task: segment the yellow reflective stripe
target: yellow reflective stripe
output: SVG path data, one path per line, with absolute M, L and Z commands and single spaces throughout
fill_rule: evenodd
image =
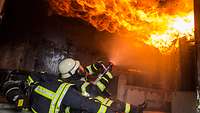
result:
M 65 109 L 65 113 L 70 113 L 70 107 L 66 107 Z
M 97 70 L 98 70 L 95 65 L 96 64 L 92 64 L 92 65 L 96 71 Z
M 59 82 L 63 82 L 63 80 L 59 79 L 58 80 Z
M 103 105 L 101 105 L 97 113 L 105 113 L 107 109 L 107 107 Z
M 111 80 L 113 77 L 111 73 L 109 72 L 107 72 L 106 75 L 108 75 L 108 76 Z
M 114 102 L 108 98 L 104 98 L 100 96 L 98 96 L 94 98 L 99 101 L 101 103 L 107 106 L 109 106 Z
M 25 99 L 19 99 L 18 102 L 17 106 L 19 107 L 23 106 L 24 100 Z
M 110 105 L 114 102 L 111 100 L 109 100 L 106 105 L 108 106 L 112 106 Z
M 125 109 L 125 113 L 129 113 L 130 111 L 130 104 L 126 103 Z
M 37 113 L 32 107 L 31 109 L 33 113 Z
M 72 84 L 70 84 L 64 83 L 60 85 L 55 94 L 54 92 L 47 89 L 41 86 L 37 86 L 34 90 L 36 93 L 40 94 L 40 95 L 52 100 L 50 106 L 49 113 L 57 113 L 59 112 L 61 103 L 65 95 L 69 88 Z
M 88 69 L 89 73 L 89 74 L 93 74 L 94 72 L 92 70 L 91 65 L 90 65 L 86 67 Z
M 103 92 L 106 87 L 104 84 L 99 81 L 96 83 L 96 84 L 101 91 Z
M 105 77 L 102 77 L 108 84 L 109 82 Z
M 100 96 L 98 96 L 94 98 L 96 99 L 102 103 L 104 102 L 104 98 Z
M 87 93 L 86 88 L 90 83 L 88 82 L 87 82 L 83 83 L 83 85 L 81 87 L 82 95 L 85 96 L 89 96 L 89 93 Z
M 37 86 L 34 90 L 35 92 L 49 99 L 53 99 L 55 94 L 54 92 L 45 88 L 41 86 Z
M 30 74 L 27 79 L 28 85 L 31 85 L 29 84 L 34 83 L 34 81 L 31 77 Z
M 65 85 L 64 89 L 61 94 L 59 98 L 58 99 L 56 106 L 56 108 L 55 113 L 58 113 L 59 112 L 61 103 L 65 95 L 69 88 L 72 84 L 68 84 L 66 85 Z
M 107 105 L 107 103 L 110 99 L 109 98 L 105 98 L 103 104 L 106 105 Z
M 67 84 L 68 83 L 64 83 L 60 85 L 55 94 L 54 97 L 51 102 L 50 106 L 49 113 L 55 113 L 56 109 L 55 110 L 56 106 L 56 102 L 58 101 L 59 97 Z

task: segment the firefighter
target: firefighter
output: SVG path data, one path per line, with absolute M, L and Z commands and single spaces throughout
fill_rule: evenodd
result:
M 81 91 L 83 95 L 88 96 L 93 96 L 100 95 L 108 97 L 109 95 L 106 90 L 109 84 L 113 78 L 113 76 L 110 71 L 106 72 L 105 74 L 100 77 L 98 77 L 98 74 L 103 71 L 103 63 L 101 62 L 97 62 L 84 68 L 80 64 L 80 62 L 71 58 L 66 58 L 68 59 L 64 59 L 59 65 L 59 71 L 61 75 L 61 78 L 65 80 L 74 84 L 76 84 L 77 88 Z M 92 77 L 99 78 L 98 80 L 92 82 L 87 80 L 88 77 Z
M 79 109 L 84 110 L 91 113 L 114 113 L 110 108 L 93 100 L 83 96 L 73 87 L 75 85 L 65 82 L 63 82 L 52 76 L 43 76 L 43 73 L 32 73 L 24 74 L 26 75 L 19 73 L 21 74 L 9 74 L 8 80 L 3 83 L 2 84 L 2 89 L 5 95 L 5 96 L 10 97 L 10 101 L 18 102 L 18 103 L 21 107 L 23 104 L 23 100 L 20 95 L 28 94 L 29 100 L 30 109 L 35 113 L 64 113 L 67 107 L 68 106 L 75 109 Z
M 67 58 L 60 62 L 59 67 L 59 69 L 62 79 L 65 81 L 75 84 L 77 89 L 80 91 L 83 96 L 89 97 L 89 96 L 101 103 L 109 107 L 111 107 L 111 109 L 117 112 L 134 113 L 142 113 L 144 109 L 145 109 L 147 104 L 145 103 L 142 104 L 138 106 L 130 105 L 132 104 L 122 102 L 118 100 L 116 100 L 114 101 L 102 94 L 105 90 L 112 79 L 113 77 L 111 73 L 109 71 L 107 72 L 98 79 L 95 83 L 91 83 L 90 81 L 86 81 L 84 78 L 90 74 L 96 74 L 100 71 L 98 70 L 104 69 L 102 62 L 98 62 L 89 66 L 86 67 L 87 72 L 84 69 L 80 64 L 80 62 L 71 58 Z

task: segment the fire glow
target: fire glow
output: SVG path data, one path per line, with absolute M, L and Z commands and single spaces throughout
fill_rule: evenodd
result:
M 181 38 L 186 38 L 188 40 L 193 40 L 194 38 L 194 15 L 192 11 L 185 16 L 181 16 L 171 17 L 169 18 L 166 30 L 164 32 L 160 32 L 158 31 L 152 34 L 150 34 L 150 38 L 147 39 L 149 40 L 145 40 L 145 43 L 153 46 L 157 48 L 163 53 L 168 52 L 174 48 L 172 47 L 178 47 L 178 40 Z
M 192 0 L 147 0 L 149 1 L 141 0 L 50 0 L 49 3 L 52 8 L 57 14 L 65 16 L 70 17 L 80 18 L 88 22 L 99 30 L 101 31 L 105 30 L 109 32 L 114 33 L 119 32 L 125 30 L 132 32 L 137 32 L 137 34 L 141 34 L 141 37 L 132 37 L 135 38 L 140 38 L 138 39 L 144 42 L 144 43 L 159 49 L 161 53 L 166 53 L 173 49 L 178 47 L 178 42 L 179 38 L 185 38 L 188 40 L 194 39 L 194 18 Z

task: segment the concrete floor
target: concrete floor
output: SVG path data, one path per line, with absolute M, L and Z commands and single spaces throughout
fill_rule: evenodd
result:
M 13 110 L 4 110 L 0 109 L 0 113 L 20 113 Z M 160 112 L 150 111 L 146 111 L 143 113 L 166 113 L 164 112 Z M 33 113 L 29 111 L 30 112 L 19 112 L 22 113 Z
M 14 106 L 13 106 L 9 104 L 4 103 L 0 103 L 0 113 L 20 113 L 14 110 Z M 22 111 L 24 112 L 19 112 L 22 113 L 32 113 L 29 111 Z
M 12 106 L 9 104 L 1 104 L 0 102 L 0 113 L 33 113 L 31 111 L 27 111 L 17 112 L 14 110 L 14 106 Z M 150 111 L 144 111 L 144 113 L 164 113 L 166 112 L 162 112 Z

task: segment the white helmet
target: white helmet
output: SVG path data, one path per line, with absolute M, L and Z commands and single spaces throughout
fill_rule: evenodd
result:
M 80 62 L 71 58 L 67 58 L 62 61 L 60 63 L 58 67 L 59 67 L 59 72 L 61 73 L 61 77 L 63 78 L 67 78 L 73 75 L 74 73 L 75 75 L 76 70 L 79 68 L 80 64 Z

